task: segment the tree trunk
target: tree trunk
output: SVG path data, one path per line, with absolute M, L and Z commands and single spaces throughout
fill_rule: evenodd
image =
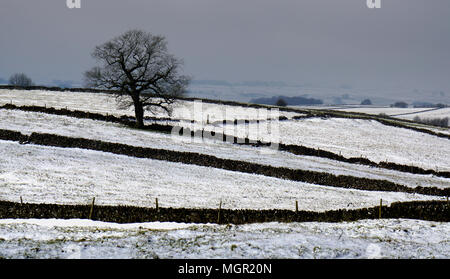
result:
M 143 128 L 144 126 L 144 110 L 142 104 L 139 100 L 134 100 L 134 104 L 136 121 L 136 127 L 139 128 Z

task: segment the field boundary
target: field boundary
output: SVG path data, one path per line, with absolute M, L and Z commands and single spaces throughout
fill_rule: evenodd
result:
M 0 219 L 7 219 L 11 218 L 18 219 L 48 219 L 52 218 L 61 219 L 89 219 L 107 222 L 123 223 L 162 222 L 199 223 L 238 224 L 270 222 L 334 222 L 355 221 L 363 219 L 379 219 L 381 213 L 381 218 L 388 219 L 415 219 L 431 221 L 450 222 L 450 203 L 445 201 L 422 201 L 400 202 L 393 203 L 389 206 L 377 206 L 369 208 L 332 210 L 323 212 L 280 210 L 220 209 L 166 208 L 149 208 L 132 206 L 82 205 L 37 204 L 0 201 Z

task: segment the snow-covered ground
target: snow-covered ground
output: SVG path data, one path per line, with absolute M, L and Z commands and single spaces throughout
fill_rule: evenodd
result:
M 328 107 L 328 109 L 333 109 L 341 111 L 352 112 L 362 113 L 376 115 L 381 114 L 385 114 L 389 116 L 393 116 L 405 114 L 410 113 L 418 114 L 419 113 L 430 110 L 430 108 L 406 108 L 386 107 L 364 106 L 360 106 L 352 107 L 350 106 L 346 107 L 342 107 L 336 106 L 338 107 Z
M 420 186 L 427 187 L 437 187 L 441 188 L 450 187 L 450 179 L 428 175 L 418 175 L 360 165 L 345 163 L 313 156 L 299 156 L 286 152 L 264 148 L 257 148 L 249 146 L 243 146 L 209 140 L 194 140 L 162 133 L 142 131 L 125 127 L 119 124 L 83 119 L 32 112 L 27 112 L 12 110 L 0 110 L 0 129 L 7 129 L 19 131 L 25 134 L 30 134 L 34 132 L 49 133 L 72 137 L 79 137 L 138 146 L 165 149 L 186 152 L 195 152 L 215 156 L 220 158 L 238 160 L 273 166 L 324 172 L 340 175 L 348 175 L 386 180 L 412 187 Z
M 403 115 L 394 116 L 396 117 L 404 119 L 412 120 L 417 116 L 421 118 L 421 119 L 436 118 L 443 118 L 447 117 L 450 118 L 450 108 L 440 108 L 442 109 L 424 111 L 419 113 L 418 113 Z
M 435 118 L 450 117 L 450 108 L 413 108 L 415 107 L 402 108 L 383 106 L 374 106 L 352 105 L 337 105 L 333 106 L 312 106 L 308 107 L 302 106 L 289 106 L 293 108 L 310 109 L 322 109 L 362 113 L 374 115 L 384 114 L 390 116 L 403 119 L 407 119 L 412 120 L 416 116 L 423 118 Z
M 407 125 L 411 127 L 416 128 L 423 129 L 431 131 L 435 133 L 439 133 L 447 135 L 450 135 L 450 127 L 446 128 L 445 127 L 433 126 L 428 125 L 419 123 L 408 123 Z
M 386 161 L 442 171 L 450 171 L 450 140 L 407 129 L 384 125 L 374 120 L 332 118 L 328 119 L 314 118 L 293 121 L 280 121 L 277 129 L 269 131 L 253 123 L 236 125 L 226 125 L 224 133 L 241 137 L 248 137 L 252 139 L 261 139 L 267 141 L 279 140 L 283 143 L 301 145 L 330 151 L 348 157 L 364 157 L 376 162 Z M 206 129 L 210 130 L 223 131 L 224 127 L 215 127 L 207 126 Z
M 0 223 L 0 258 L 450 258 L 450 224 L 416 220 L 363 220 L 356 222 L 330 223 L 273 223 L 238 225 L 159 223 L 116 224 L 85 220 L 40 220 L 2 219 Z M 224 209 L 294 209 L 297 200 L 300 210 L 319 211 L 377 206 L 382 198 L 384 206 L 399 201 L 424 200 L 441 200 L 446 198 L 403 193 L 366 191 L 323 186 L 225 170 L 149 159 L 143 159 L 89 150 L 38 146 L 0 140 L 0 200 L 34 203 L 89 204 L 94 196 L 98 205 L 126 205 L 154 207 L 156 197 L 161 207 L 217 208 L 221 199 Z M 449 179 L 425 175 L 417 175 L 340 162 L 316 157 L 300 156 L 278 151 L 204 140 L 195 140 L 167 134 L 136 130 L 105 122 L 28 112 L 0 110 L 0 129 L 16 130 L 26 134 L 40 132 L 180 151 L 196 152 L 228 159 L 240 160 L 268 165 L 387 180 L 411 187 L 422 186 L 445 188 L 450 186 Z M 389 161 L 439 170 L 450 170 L 450 147 L 448 140 L 405 129 L 384 126 L 374 121 L 343 119 L 307 119 L 296 121 L 272 122 L 278 124 L 281 142 L 303 145 L 328 150 L 346 156 L 363 156 L 375 161 Z M 121 115 L 133 115 L 133 110 L 118 110 L 113 96 L 105 94 L 12 90 L 0 89 L 0 104 L 35 105 Z M 218 105 L 192 102 L 180 102 L 174 109 L 173 118 L 215 122 L 224 119 L 265 119 L 273 116 L 262 110 Z M 246 131 L 234 131 L 235 126 L 229 125 L 226 132 L 244 136 Z M 299 114 L 280 112 L 289 118 Z M 237 126 L 255 129 L 255 124 Z M 270 136 L 262 131 L 262 140 Z M 206 129 L 222 129 L 220 125 Z
M 412 120 L 417 116 L 422 119 L 433 118 L 443 118 L 447 117 L 450 118 L 450 108 L 441 108 L 437 109 L 429 108 L 404 108 L 382 107 L 378 107 L 363 106 L 359 107 L 328 107 L 328 109 L 334 109 L 342 111 L 351 112 L 356 112 L 376 115 L 381 114 L 385 114 L 392 117 L 401 119 Z
M 216 208 L 222 199 L 222 208 L 233 209 L 239 208 L 258 209 L 295 209 L 295 201 L 298 201 L 300 210 L 318 211 L 370 207 L 378 205 L 381 198 L 386 205 L 398 201 L 445 199 L 438 197 L 396 192 L 365 191 L 323 186 L 225 170 L 149 159 L 144 159 L 88 150 L 27 145 L 21 145 L 14 142 L 0 141 L 0 200 L 19 201 L 21 196 L 24 202 L 33 203 L 88 204 L 95 196 L 97 204 L 110 205 L 130 205 L 148 207 L 153 207 L 157 197 L 161 207 Z
M 0 221 L 0 258 L 142 258 L 287 258 L 446 258 L 450 258 L 450 223 L 444 223 L 404 219 L 364 220 L 353 222 L 331 223 L 271 223 L 238 225 L 186 224 L 166 223 L 115 224 L 85 220 L 60 220 L 54 219 L 34 220 L 16 220 L 6 219 Z

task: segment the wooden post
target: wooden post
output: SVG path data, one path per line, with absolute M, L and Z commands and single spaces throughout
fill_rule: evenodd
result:
M 159 211 L 158 198 L 155 198 L 155 203 L 156 211 L 158 212 Z
M 219 205 L 218 214 L 217 223 L 220 224 L 221 218 L 220 219 L 221 215 L 221 211 L 222 201 L 221 199 Z
M 94 197 L 92 201 L 92 202 L 89 215 L 89 219 L 91 219 L 92 221 L 93 209 L 94 209 L 95 197 Z
M 296 200 L 295 205 L 295 209 L 297 215 L 298 213 L 298 201 Z
M 22 196 L 20 196 L 20 202 L 22 206 L 23 203 Z M 448 198 L 447 199 L 448 201 Z
M 382 199 L 380 199 L 379 214 L 379 219 L 381 219 L 382 213 Z

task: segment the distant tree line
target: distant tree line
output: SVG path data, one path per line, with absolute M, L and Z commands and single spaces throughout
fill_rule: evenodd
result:
M 449 125 L 449 119 L 448 117 L 440 118 L 420 118 L 419 116 L 415 116 L 417 117 L 414 117 L 413 121 L 429 125 L 444 127 L 448 127 Z
M 448 105 L 440 103 L 435 104 L 427 102 L 415 102 L 412 104 L 414 108 L 443 108 L 448 107 Z
M 250 102 L 252 103 L 268 105 L 276 105 L 280 106 L 293 105 L 310 105 L 323 104 L 323 101 L 319 99 L 309 98 L 304 97 L 300 96 L 291 97 L 281 96 L 272 96 L 274 97 L 266 98 L 262 98 L 252 99 Z
M 394 104 L 391 104 L 391 107 L 402 108 L 408 108 L 409 104 L 408 106 L 408 103 L 401 101 L 397 101 L 399 102 L 395 102 Z

